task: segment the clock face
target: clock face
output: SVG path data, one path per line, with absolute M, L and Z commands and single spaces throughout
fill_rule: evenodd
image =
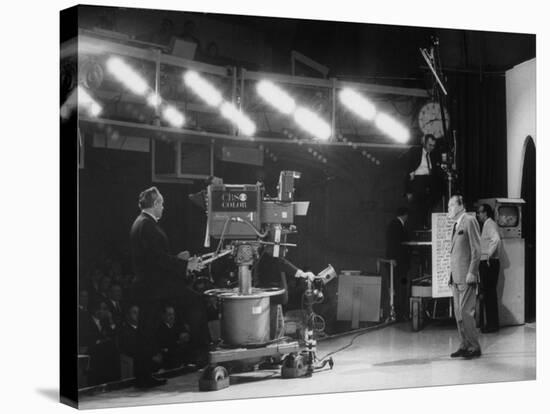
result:
M 438 102 L 429 102 L 421 108 L 418 117 L 419 127 L 424 134 L 431 134 L 435 136 L 435 138 L 439 138 L 443 136 L 443 126 L 441 110 Z M 450 117 L 446 108 L 444 108 L 445 120 L 446 127 L 448 130 L 450 123 Z

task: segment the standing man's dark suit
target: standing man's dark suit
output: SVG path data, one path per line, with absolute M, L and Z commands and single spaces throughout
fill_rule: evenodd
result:
M 478 340 L 479 334 L 476 325 L 475 314 L 477 285 L 479 281 L 479 264 L 481 255 L 479 226 L 477 220 L 463 211 L 458 213 L 458 217 L 453 229 L 450 257 L 451 270 L 449 283 L 452 289 L 455 316 L 460 340 L 459 350 L 450 356 L 464 356 L 468 357 L 481 355 L 481 348 Z M 454 200 L 454 196 L 449 203 L 449 207 Z
M 396 312 L 399 319 L 404 319 L 408 316 L 409 283 L 408 279 L 409 259 L 409 252 L 407 246 L 401 244 L 409 240 L 406 224 L 406 220 L 403 215 L 401 218 L 395 217 L 389 224 L 386 231 L 386 258 L 391 259 L 396 261 L 396 265 L 394 279 L 395 301 Z
M 152 359 L 155 349 L 154 337 L 162 311 L 162 307 L 168 303 L 173 304 L 181 315 L 182 319 L 189 325 L 192 343 L 198 348 L 206 348 L 209 342 L 208 322 L 204 303 L 199 295 L 189 290 L 185 282 L 186 273 L 188 262 L 182 259 L 183 255 L 174 256 L 169 253 L 168 238 L 157 222 L 154 216 L 143 210 L 134 222 L 130 232 L 132 259 L 135 275 L 135 281 L 133 287 L 133 302 L 139 306 L 140 312 L 138 355 L 135 366 L 136 384 L 145 386 L 155 385 L 151 375 L 153 366 Z M 157 218 L 162 215 L 163 205 L 163 198 L 155 187 L 143 192 L 140 196 L 140 208 L 156 209 Z

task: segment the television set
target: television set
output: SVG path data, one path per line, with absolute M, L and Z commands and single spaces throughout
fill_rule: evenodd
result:
M 504 238 L 522 238 L 522 205 L 526 203 L 523 199 L 501 198 L 487 198 L 478 200 L 477 205 L 484 204 L 488 204 L 493 208 L 494 214 L 494 219 L 499 228 L 501 237 Z

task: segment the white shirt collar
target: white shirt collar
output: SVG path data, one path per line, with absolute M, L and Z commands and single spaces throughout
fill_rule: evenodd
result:
M 142 212 L 150 217 L 156 222 L 158 222 L 158 219 L 154 216 L 148 212 L 144 210 L 142 210 Z

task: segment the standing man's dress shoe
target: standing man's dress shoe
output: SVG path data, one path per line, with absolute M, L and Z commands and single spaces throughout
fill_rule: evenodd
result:
M 465 358 L 476 358 L 481 356 L 481 350 L 479 349 L 475 349 L 477 350 L 470 350 L 465 352 L 462 356 Z
M 464 356 L 468 351 L 468 350 L 460 348 L 457 351 L 453 352 L 450 356 L 451 358 L 455 358 Z

